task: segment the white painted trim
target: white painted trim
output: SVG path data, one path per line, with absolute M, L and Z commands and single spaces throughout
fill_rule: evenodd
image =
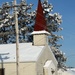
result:
M 32 35 L 37 34 L 45 34 L 50 35 L 50 33 L 44 30 L 40 31 L 34 31 L 31 33 Z

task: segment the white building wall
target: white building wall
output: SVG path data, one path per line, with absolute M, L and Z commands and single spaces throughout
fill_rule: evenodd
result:
M 33 44 L 36 46 L 46 46 L 44 45 L 48 44 L 48 36 L 45 34 L 39 34 L 37 35 L 33 35 L 33 42 L 34 40 Z
M 44 66 L 47 60 L 52 60 L 53 61 L 56 68 L 55 72 L 56 70 L 55 74 L 57 75 L 57 63 L 56 59 L 52 56 L 49 49 L 48 48 L 47 46 L 41 54 L 37 62 L 37 75 L 44 75 L 44 70 L 43 66 Z
M 20 63 L 20 75 L 36 75 L 36 64 L 33 62 L 29 62 L 31 63 Z M 3 64 L 3 66 L 5 69 L 5 75 L 16 75 L 16 64 L 14 63 L 7 63 Z M 0 63 L 0 67 L 1 69 L 1 65 Z

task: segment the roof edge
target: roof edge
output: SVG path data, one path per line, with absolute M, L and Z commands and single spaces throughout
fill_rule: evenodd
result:
M 44 30 L 40 31 L 34 31 L 31 33 L 32 35 L 37 34 L 45 34 L 50 35 L 50 33 Z

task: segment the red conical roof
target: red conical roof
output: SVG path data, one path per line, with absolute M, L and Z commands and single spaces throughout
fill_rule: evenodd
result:
M 45 17 L 43 13 L 43 10 L 42 5 L 40 0 L 38 0 L 38 5 L 36 17 L 34 28 L 34 32 L 35 31 L 47 30 L 46 22 Z

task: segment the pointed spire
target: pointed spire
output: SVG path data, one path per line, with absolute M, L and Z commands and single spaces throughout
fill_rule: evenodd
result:
M 43 11 L 42 5 L 40 0 L 38 0 L 38 5 L 36 17 L 34 28 L 34 31 L 38 31 L 47 30 L 46 22 L 45 17 Z

